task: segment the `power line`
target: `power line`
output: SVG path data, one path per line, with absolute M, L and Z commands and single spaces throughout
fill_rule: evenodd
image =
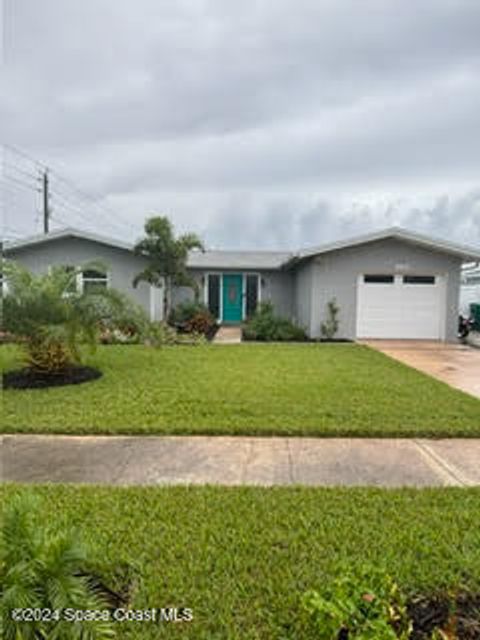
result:
M 4 180 L 9 180 L 17 185 L 35 192 L 39 192 L 40 190 L 36 187 L 32 186 L 32 185 L 27 183 L 22 180 L 15 178 L 15 177 L 5 174 L 2 176 Z
M 29 172 L 25 171 L 17 166 L 8 164 L 7 163 L 3 163 L 3 168 L 8 170 L 9 169 L 15 171 L 19 173 L 23 176 L 28 177 L 37 181 L 39 176 Z
M 125 219 L 117 212 L 115 212 L 104 205 L 102 205 L 91 195 L 83 191 L 67 179 L 61 176 L 54 171 L 51 171 L 52 175 L 56 177 L 60 181 L 67 185 L 72 190 L 78 194 L 85 200 L 89 201 L 95 206 L 108 215 L 113 216 L 115 222 L 120 222 L 131 228 L 135 228 L 130 221 Z
M 42 188 L 33 185 L 15 175 L 5 174 L 5 178 L 13 185 L 19 188 L 43 194 L 44 227 L 48 229 L 48 220 L 52 212 L 51 202 L 58 202 L 58 208 L 68 215 L 73 215 L 89 226 L 116 228 L 118 233 L 125 234 L 139 231 L 138 227 L 119 213 L 100 203 L 97 198 L 79 188 L 72 182 L 56 171 L 49 169 L 45 163 L 39 161 L 27 153 L 11 145 L 3 145 L 4 149 L 10 152 L 15 157 L 9 157 L 7 162 L 4 155 L 4 166 L 11 171 L 18 173 L 23 178 L 42 182 Z M 18 161 L 31 163 L 32 168 L 19 165 Z M 38 211 L 35 224 L 38 225 Z
M 92 211 L 90 211 L 91 205 L 87 205 L 87 208 L 80 208 L 79 204 L 74 204 L 62 194 L 60 194 L 54 191 L 52 194 L 52 203 L 58 202 L 58 206 L 53 209 L 64 210 L 72 214 L 84 222 L 91 227 L 98 226 L 98 221 L 102 222 L 100 216 Z M 126 230 L 120 223 L 114 220 L 109 221 L 109 223 L 113 228 L 116 228 L 119 233 L 124 234 Z
M 48 168 L 45 164 L 40 162 L 25 152 L 11 145 L 3 143 L 3 147 L 23 158 L 26 159 L 39 167 L 43 170 L 45 170 Z

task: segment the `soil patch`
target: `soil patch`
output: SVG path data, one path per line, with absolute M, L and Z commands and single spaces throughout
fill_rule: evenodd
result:
M 411 599 L 407 606 L 409 616 L 413 623 L 413 629 L 410 640 L 430 640 L 432 633 L 435 629 L 440 629 L 446 633 L 451 633 L 447 636 L 461 640 L 480 640 L 480 594 L 460 593 L 455 596 L 451 596 L 442 594 L 430 596 L 421 596 Z
M 67 368 L 60 373 L 53 375 L 48 375 L 37 372 L 27 368 L 4 373 L 2 377 L 3 385 L 3 389 L 38 389 L 76 384 L 80 384 L 100 378 L 102 374 L 99 370 L 92 367 L 76 365 Z

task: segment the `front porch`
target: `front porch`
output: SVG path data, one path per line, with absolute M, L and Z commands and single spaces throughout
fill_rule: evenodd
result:
M 228 325 L 222 325 L 218 330 L 213 340 L 213 344 L 240 344 L 242 341 L 242 330 L 240 326 Z

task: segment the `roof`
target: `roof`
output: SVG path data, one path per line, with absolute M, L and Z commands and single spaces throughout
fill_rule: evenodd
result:
M 276 270 L 316 256 L 331 252 L 391 238 L 400 240 L 426 248 L 459 257 L 466 263 L 480 263 L 480 249 L 464 245 L 406 230 L 399 227 L 393 227 L 384 230 L 326 244 L 296 252 L 276 251 L 228 251 L 208 250 L 204 252 L 198 251 L 190 252 L 187 265 L 193 269 L 239 269 Z M 71 237 L 88 240 L 132 252 L 134 244 L 114 239 L 94 233 L 82 231 L 72 228 L 67 228 L 45 234 L 41 234 L 5 244 L 3 251 L 7 254 L 17 249 L 21 249 L 51 241 Z
M 47 234 L 39 234 L 22 239 L 4 243 L 4 252 L 8 253 L 17 249 L 21 249 L 41 244 L 52 241 L 71 237 L 88 240 L 109 246 L 111 246 L 130 251 L 132 251 L 134 245 L 129 243 L 91 232 L 80 230 L 73 228 L 66 228 L 64 229 L 52 231 Z
M 209 250 L 202 252 L 197 250 L 190 252 L 187 265 L 191 268 L 207 269 L 279 269 L 295 255 L 291 252 L 265 251 L 225 251 Z M 4 252 L 7 253 L 42 244 L 47 242 L 69 238 L 75 238 L 84 239 L 133 252 L 134 244 L 118 240 L 92 232 L 83 231 L 73 228 L 67 228 L 59 230 L 52 231 L 47 234 L 39 234 L 4 244 Z
M 274 270 L 279 269 L 295 256 L 290 252 L 266 251 L 225 251 L 209 250 L 204 252 L 196 251 L 190 253 L 188 261 L 188 267 L 203 269 L 207 268 L 214 269 L 257 269 Z
M 476 248 L 451 242 L 446 240 L 406 230 L 400 227 L 393 227 L 363 235 L 322 245 L 301 251 L 296 254 L 296 259 L 301 260 L 330 252 L 391 238 L 400 240 L 426 248 L 453 255 L 460 257 L 466 262 L 473 262 L 480 261 L 480 248 Z

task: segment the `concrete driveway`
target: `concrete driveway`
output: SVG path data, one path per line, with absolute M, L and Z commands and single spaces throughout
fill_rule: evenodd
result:
M 480 350 L 466 345 L 445 343 L 436 341 L 406 340 L 367 340 L 363 343 L 401 362 L 419 370 L 452 386 L 480 399 Z
M 480 485 L 480 439 L 427 440 L 423 439 L 279 438 L 226 437 L 220 436 L 168 437 L 146 436 L 133 437 L 51 436 L 19 435 L 0 438 L 0 480 L 32 483 L 55 482 L 121 485 L 159 485 L 192 484 L 251 485 L 263 486 L 300 484 L 314 486 L 381 486 L 385 487 L 466 486 Z

